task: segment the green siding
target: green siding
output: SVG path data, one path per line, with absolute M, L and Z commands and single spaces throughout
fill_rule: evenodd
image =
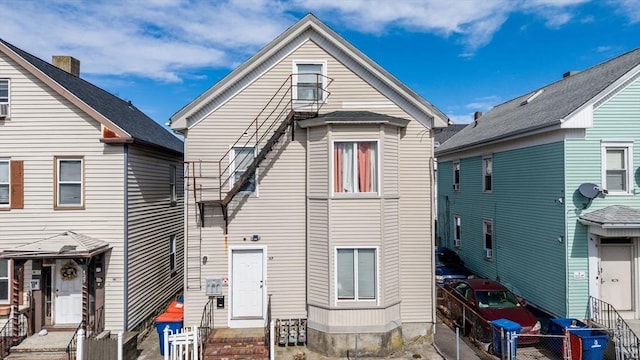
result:
M 481 276 L 498 280 L 532 303 L 557 314 L 564 314 L 565 290 L 565 244 L 557 241 L 558 236 L 564 236 L 565 207 L 556 199 L 563 197 L 564 166 L 563 161 L 563 142 L 544 145 L 493 154 L 493 193 L 482 193 L 482 156 L 461 159 L 460 192 L 452 191 L 452 162 L 439 163 L 438 185 L 439 227 L 438 235 L 443 245 L 452 246 L 453 214 L 459 214 L 461 218 L 462 246 L 459 253 L 469 268 Z M 482 220 L 493 219 L 494 231 L 494 255 L 492 261 L 484 258 Z
M 574 280 L 572 274 L 576 271 L 584 271 L 588 276 L 588 250 L 587 227 L 577 221 L 578 216 L 609 206 L 619 204 L 635 207 L 640 207 L 640 199 L 635 195 L 619 196 L 609 195 L 604 198 L 595 198 L 586 209 L 584 207 L 587 203 L 577 190 L 580 184 L 587 182 L 598 184 L 602 183 L 601 174 L 601 140 L 626 139 L 634 139 L 634 188 L 638 188 L 638 164 L 640 164 L 640 145 L 637 140 L 640 136 L 640 81 L 637 80 L 611 98 L 594 111 L 593 118 L 593 127 L 586 130 L 585 138 L 580 140 L 567 140 L 566 153 L 567 164 L 566 171 L 566 190 L 568 194 L 567 209 L 567 238 L 569 259 L 567 273 L 568 301 L 567 308 L 568 316 L 577 317 L 584 316 L 589 292 L 589 282 L 585 280 Z

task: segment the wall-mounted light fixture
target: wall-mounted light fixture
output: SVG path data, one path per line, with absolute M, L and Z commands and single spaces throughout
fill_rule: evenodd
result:
M 208 257 L 206 255 L 202 257 L 202 264 L 205 265 L 206 265 L 207 261 L 208 261 Z
M 563 243 L 564 241 L 564 236 L 560 235 L 562 236 L 558 236 L 557 239 L 557 240 L 559 243 Z
M 251 241 L 259 241 L 260 239 L 260 235 L 256 234 L 255 234 L 251 236 Z

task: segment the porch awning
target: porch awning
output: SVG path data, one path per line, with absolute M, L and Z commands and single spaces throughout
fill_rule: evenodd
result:
M 104 241 L 70 231 L 65 231 L 63 233 L 12 248 L 0 251 L 0 259 L 26 259 L 63 258 L 90 258 L 111 249 L 109 243 Z
M 583 224 L 589 226 L 591 232 L 601 235 L 608 236 L 640 236 L 640 209 L 622 205 L 612 205 L 580 216 L 578 220 Z

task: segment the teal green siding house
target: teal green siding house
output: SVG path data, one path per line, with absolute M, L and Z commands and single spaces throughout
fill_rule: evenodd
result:
M 470 269 L 480 276 L 498 280 L 531 303 L 557 316 L 583 318 L 587 314 L 589 295 L 613 305 L 624 318 L 640 319 L 640 101 L 640 48 L 580 72 L 567 73 L 558 81 L 494 107 L 486 115 L 477 114 L 477 119 L 437 148 L 438 168 L 438 220 L 437 241 L 439 245 L 456 249 Z

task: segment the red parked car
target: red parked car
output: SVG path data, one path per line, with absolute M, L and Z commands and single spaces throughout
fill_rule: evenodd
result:
M 540 335 L 541 324 L 533 314 L 524 306 L 525 302 L 521 300 L 500 283 L 486 279 L 469 279 L 452 282 L 445 287 L 459 300 L 459 304 L 449 304 L 452 315 L 457 319 L 464 319 L 464 328 L 467 332 L 471 329 L 481 329 L 482 338 L 490 338 L 491 333 L 485 323 L 504 318 L 520 324 L 522 328 L 520 333 L 530 335 Z M 536 344 L 539 340 L 539 336 L 523 336 L 518 339 L 518 344 Z M 472 314 L 466 314 L 462 317 L 462 304 L 466 305 L 482 317 L 485 321 L 479 320 Z M 475 323 L 481 321 L 482 324 Z

